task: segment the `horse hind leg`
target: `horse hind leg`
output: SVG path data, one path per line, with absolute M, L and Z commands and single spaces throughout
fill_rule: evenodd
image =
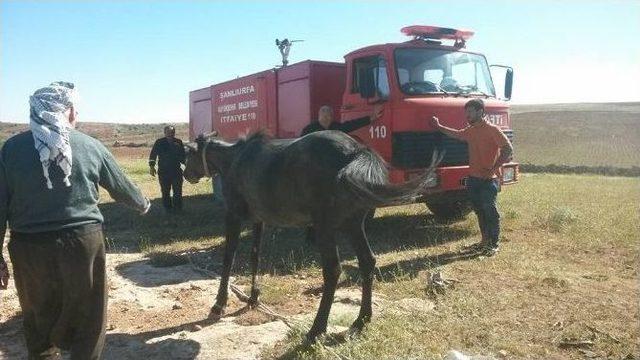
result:
M 349 220 L 346 226 L 346 231 L 349 239 L 358 259 L 359 268 L 361 272 L 362 280 L 362 295 L 360 311 L 358 317 L 351 326 L 350 330 L 356 332 L 361 331 L 365 324 L 371 320 L 372 314 L 372 289 L 376 260 L 367 240 L 364 228 L 364 219 L 365 214 L 354 217 Z
M 312 326 L 307 335 L 307 340 L 311 342 L 315 341 L 318 335 L 326 332 L 330 310 L 332 305 L 337 284 L 341 271 L 339 256 L 337 247 L 335 243 L 335 233 L 316 227 L 317 239 L 317 245 L 320 251 L 323 271 L 323 293 L 317 313 Z
M 257 306 L 259 301 L 260 290 L 257 284 L 257 275 L 259 266 L 260 254 L 261 243 L 264 226 L 263 222 L 259 222 L 254 224 L 253 229 L 253 244 L 251 250 L 251 260 L 252 280 L 251 293 L 250 297 L 248 301 L 248 305 L 253 308 Z
M 234 260 L 239 240 L 241 221 L 235 216 L 231 214 L 227 214 L 225 220 L 225 250 L 223 264 L 223 269 L 217 296 L 216 297 L 216 301 L 210 312 L 210 317 L 218 318 L 222 316 L 227 305 L 229 280 L 231 270 Z

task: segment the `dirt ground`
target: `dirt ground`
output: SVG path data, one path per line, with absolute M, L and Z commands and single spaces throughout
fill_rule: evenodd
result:
M 159 268 L 151 266 L 140 254 L 109 254 L 108 259 L 109 295 L 109 312 L 107 328 L 107 342 L 104 355 L 106 359 L 138 359 L 142 358 L 165 359 L 240 359 L 255 358 L 263 348 L 286 337 L 287 327 L 282 321 L 274 321 L 265 315 L 241 325 L 242 319 L 254 311 L 244 314 L 232 314 L 244 306 L 234 296 L 230 298 L 229 311 L 231 315 L 216 323 L 206 320 L 219 283 L 218 279 L 199 272 L 191 265 Z M 0 338 L 0 359 L 26 358 L 25 345 L 22 336 L 19 306 L 14 286 L 12 281 L 10 290 L 2 292 L 2 306 L 4 310 L 0 316 Z
M 109 302 L 105 359 L 255 359 L 267 347 L 271 347 L 286 338 L 289 328 L 284 322 L 257 310 L 248 310 L 231 292 L 226 316 L 216 323 L 208 318 L 208 312 L 215 298 L 219 282 L 218 276 L 191 264 L 168 267 L 154 267 L 142 254 L 108 254 Z M 9 289 L 0 293 L 2 310 L 0 317 L 0 359 L 21 359 L 27 356 L 22 332 L 20 309 L 14 285 L 12 280 Z M 304 301 L 295 301 L 273 310 L 296 324 L 309 323 L 317 308 L 319 296 L 311 291 Z M 331 315 L 356 318 L 360 301 L 360 289 L 338 289 Z M 391 310 L 404 312 L 433 310 L 433 305 L 422 300 L 405 299 L 392 303 Z M 374 311 L 379 312 L 384 299 L 374 295 Z M 346 330 L 346 328 L 331 328 L 330 332 L 335 333 Z

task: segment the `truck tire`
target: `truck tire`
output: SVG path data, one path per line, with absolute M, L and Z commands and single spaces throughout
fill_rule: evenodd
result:
M 442 201 L 432 202 L 427 202 L 425 203 L 427 207 L 434 215 L 437 220 L 441 222 L 452 222 L 464 219 L 471 211 L 471 206 L 469 201 L 465 199 L 459 199 L 446 202 Z

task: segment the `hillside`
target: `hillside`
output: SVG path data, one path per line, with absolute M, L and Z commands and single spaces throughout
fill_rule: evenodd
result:
M 640 107 L 640 103 L 608 103 L 604 104 L 571 104 L 525 105 L 513 106 L 512 115 L 515 138 L 516 156 L 519 162 L 538 165 L 607 166 L 627 168 L 640 165 Z
M 640 113 L 640 102 L 620 102 L 618 103 L 570 103 L 548 104 L 518 104 L 512 105 L 512 114 L 535 112 L 553 112 L 560 111 L 583 112 L 597 111 L 616 112 L 623 112 Z
M 631 103 L 609 103 L 514 105 L 512 109 L 512 117 L 515 136 L 516 158 L 520 163 L 541 166 L 551 165 L 626 168 L 640 167 L 640 102 Z M 148 152 L 148 148 L 156 138 L 162 136 L 164 124 L 130 124 L 80 123 L 79 129 L 99 139 L 112 148 L 116 155 L 137 158 L 144 157 Z M 26 128 L 27 124 L 0 123 L 0 142 Z M 178 137 L 188 139 L 188 123 L 176 124 Z
M 87 134 L 100 140 L 108 146 L 112 146 L 117 141 L 125 143 L 146 144 L 152 144 L 155 139 L 162 136 L 165 124 L 124 124 L 80 122 L 78 126 L 79 130 Z M 28 124 L 5 123 L 0 122 L 0 142 L 4 142 L 6 139 L 27 129 Z M 184 138 L 188 138 L 188 124 L 184 123 L 175 124 L 178 137 Z

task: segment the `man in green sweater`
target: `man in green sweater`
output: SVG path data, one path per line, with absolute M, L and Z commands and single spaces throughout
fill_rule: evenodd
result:
M 77 114 L 74 107 L 76 92 L 72 83 L 56 82 L 35 92 L 31 98 L 30 130 L 9 138 L 0 151 L 0 249 L 2 248 L 7 222 L 11 230 L 8 248 L 23 316 L 24 332 L 30 359 L 61 359 L 60 349 L 70 349 L 72 359 L 99 359 L 104 345 L 107 302 L 104 237 L 102 231 L 103 218 L 98 208 L 99 197 L 98 186 L 105 188 L 113 199 L 145 214 L 151 204 L 133 183 L 125 176 L 108 150 L 98 141 L 74 129 Z M 0 251 L 0 289 L 6 289 L 9 279 L 7 264 Z

